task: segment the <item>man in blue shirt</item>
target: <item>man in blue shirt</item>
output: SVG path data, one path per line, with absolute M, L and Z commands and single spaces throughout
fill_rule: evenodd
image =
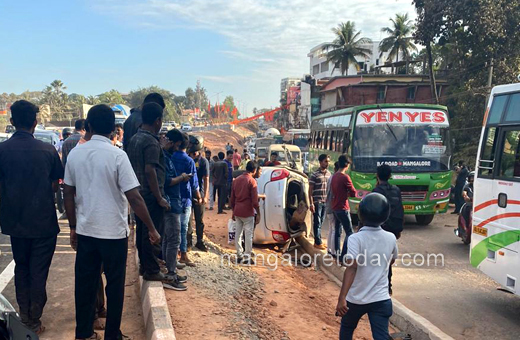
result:
M 180 291 L 184 291 L 188 288 L 182 284 L 187 281 L 187 277 L 183 276 L 177 274 L 177 254 L 181 241 L 181 224 L 182 202 L 180 188 L 182 183 L 188 182 L 191 177 L 185 173 L 178 175 L 170 155 L 177 150 L 182 141 L 178 141 L 174 144 L 167 136 L 160 140 L 164 151 L 165 161 L 166 178 L 164 188 L 166 197 L 170 204 L 171 210 L 166 212 L 165 217 L 164 235 L 162 246 L 162 251 L 168 272 L 165 276 L 171 280 L 167 283 L 163 283 L 164 288 Z
M 227 187 L 227 191 L 228 205 L 229 205 L 229 201 L 231 194 L 233 178 L 233 164 L 232 166 L 233 154 L 234 154 L 233 150 L 229 150 L 228 152 L 227 150 L 225 162 L 227 163 L 228 167 Z M 227 207 L 229 208 L 225 208 L 226 210 L 230 210 L 229 206 Z
M 193 203 L 199 203 L 201 200 L 199 189 L 199 182 L 194 161 L 187 155 L 186 150 L 188 143 L 188 136 L 177 129 L 172 129 L 167 134 L 167 138 L 173 143 L 179 145 L 177 150 L 170 156 L 177 173 L 185 173 L 190 176 L 190 180 L 187 182 L 182 182 L 180 185 L 181 205 L 182 209 L 181 214 L 181 243 L 180 245 L 181 257 L 179 262 L 192 267 L 196 265 L 188 259 L 187 252 L 187 235 L 188 223 L 191 216 L 191 208 Z

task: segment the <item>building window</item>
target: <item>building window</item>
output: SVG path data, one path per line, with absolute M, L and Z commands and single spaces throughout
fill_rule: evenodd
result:
M 379 59 L 376 59 L 375 65 L 378 66 L 379 64 Z
M 411 100 L 415 99 L 416 93 L 416 88 L 414 85 L 413 87 L 409 87 L 408 90 L 407 99 L 413 99 Z
M 319 73 L 320 73 L 320 65 L 318 64 L 316 65 L 314 65 L 313 68 L 313 75 L 315 75 Z
M 321 64 L 321 71 L 322 73 L 325 72 L 329 71 L 329 62 L 327 61 L 323 62 Z
M 385 87 L 383 86 L 379 86 L 378 88 L 377 99 L 380 100 L 384 100 L 385 98 Z
M 358 62 L 359 68 L 360 70 L 364 70 L 364 67 L 365 63 L 363 62 Z

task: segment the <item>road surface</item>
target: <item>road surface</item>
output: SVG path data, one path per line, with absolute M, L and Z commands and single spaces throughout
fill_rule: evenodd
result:
M 411 261 L 398 262 L 394 272 L 394 297 L 411 309 L 424 317 L 445 332 L 456 339 L 518 339 L 520 332 L 520 297 L 498 290 L 496 283 L 469 264 L 469 246 L 464 245 L 459 238 L 454 235 L 453 228 L 445 225 L 456 226 L 457 215 L 445 214 L 436 217 L 431 225 L 426 227 L 416 225 L 413 218 L 408 219 L 403 235 L 399 241 L 399 251 L 401 256 L 405 253 L 414 254 L 444 254 L 444 266 L 433 267 L 433 256 L 429 267 L 403 266 Z

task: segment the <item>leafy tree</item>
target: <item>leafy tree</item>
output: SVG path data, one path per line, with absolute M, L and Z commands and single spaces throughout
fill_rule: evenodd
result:
M 387 61 L 399 61 L 399 54 L 401 53 L 406 61 L 409 61 L 411 52 L 416 52 L 417 48 L 413 42 L 412 32 L 414 28 L 411 19 L 410 21 L 407 13 L 405 14 L 396 14 L 395 18 L 390 20 L 392 23 L 391 27 L 384 27 L 381 31 L 388 34 L 389 36 L 385 38 L 380 42 L 381 55 L 382 57 L 383 52 L 389 52 Z M 406 73 L 408 73 L 408 64 L 407 62 Z
M 104 104 L 111 105 L 122 104 L 126 104 L 126 102 L 118 91 L 114 89 L 110 90 L 110 91 L 103 93 L 99 95 L 99 101 Z
M 355 57 L 362 57 L 367 58 L 371 53 L 371 49 L 362 46 L 371 43 L 370 38 L 360 37 L 362 31 L 356 31 L 354 22 L 348 21 L 346 23 L 342 23 L 332 30 L 336 36 L 333 42 L 325 45 L 324 50 L 328 51 L 327 56 L 327 61 L 334 63 L 334 67 L 331 72 L 331 75 L 337 67 L 339 67 L 343 75 L 348 75 L 348 70 L 350 65 L 354 65 L 359 72 L 360 67 Z
M 479 134 L 475 132 L 480 130 L 485 109 L 485 102 L 490 89 L 487 85 L 490 62 L 493 62 L 494 68 L 492 84 L 502 84 L 515 82 L 520 68 L 520 35 L 515 33 L 520 25 L 520 0 L 413 0 L 419 16 L 417 20 L 416 41 L 427 47 L 430 73 L 432 76 L 436 63 L 446 68 L 450 87 L 443 95 L 450 111 L 453 135 L 456 140 L 455 151 L 466 159 L 475 157 Z M 464 153 L 469 147 L 473 147 L 467 158 Z M 435 58 L 435 48 L 439 53 L 437 62 Z
M 57 119 L 63 119 L 70 115 L 69 99 L 67 94 L 64 91 L 66 88 L 61 80 L 55 80 L 42 91 L 42 96 L 40 104 L 48 104 L 51 110 L 51 114 Z

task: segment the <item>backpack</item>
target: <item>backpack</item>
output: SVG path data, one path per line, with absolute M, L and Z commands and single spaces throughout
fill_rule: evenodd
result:
M 404 209 L 402 203 L 401 191 L 397 186 L 388 184 L 381 184 L 376 187 L 372 192 L 380 193 L 386 197 L 390 205 L 390 214 L 389 219 L 381 226 L 385 230 L 391 232 L 397 236 L 403 230 L 404 220 Z

